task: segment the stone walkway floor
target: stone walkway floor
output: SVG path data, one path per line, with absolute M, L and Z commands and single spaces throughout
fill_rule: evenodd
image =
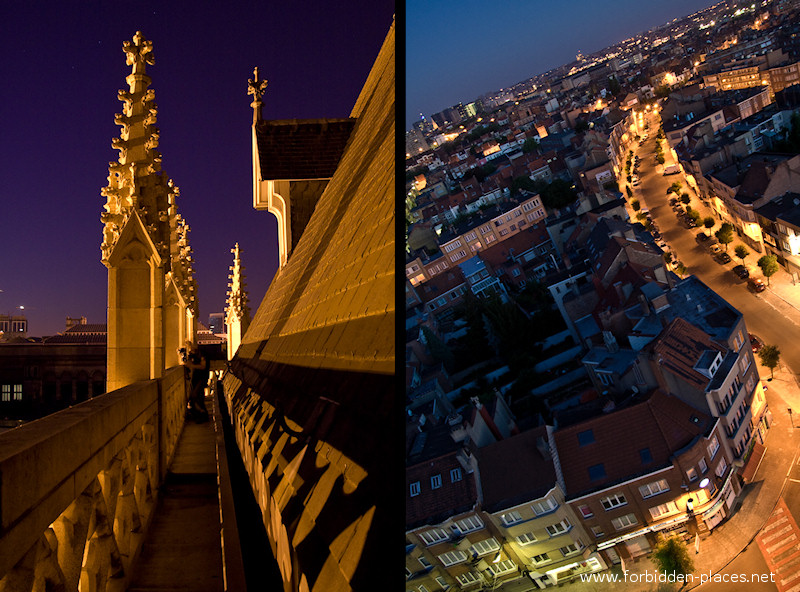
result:
M 220 592 L 224 589 L 220 534 L 220 513 L 218 495 L 214 424 L 213 419 L 205 423 L 197 424 L 187 419 L 152 522 L 128 592 L 156 592 L 169 591 Z M 207 409 L 212 410 L 211 400 L 207 399 Z

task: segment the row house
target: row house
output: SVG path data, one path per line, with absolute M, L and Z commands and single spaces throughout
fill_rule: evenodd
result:
M 696 110 L 692 110 L 682 113 L 664 121 L 662 125 L 669 147 L 674 149 L 687 138 L 690 130 L 697 125 L 705 121 L 709 121 L 713 134 L 717 133 L 723 128 L 730 124 L 726 119 L 723 107 L 712 109 L 704 108 Z
M 624 316 L 602 325 L 606 332 L 606 347 L 592 348 L 582 360 L 596 389 L 610 392 L 634 392 L 658 387 L 717 420 L 724 435 L 720 442 L 731 458 L 743 461 L 755 440 L 762 443 L 771 422 L 771 417 L 757 370 L 743 316 L 696 278 L 692 275 L 666 291 L 652 283 L 641 290 L 640 305 L 626 310 Z
M 714 86 L 721 90 L 742 89 L 759 86 L 768 86 L 773 94 L 782 90 L 787 87 L 800 82 L 800 62 L 794 62 L 769 68 L 763 59 L 758 63 L 735 65 L 717 73 L 704 75 L 703 79 L 705 86 Z
M 495 275 L 507 285 L 519 289 L 523 288 L 530 281 L 543 281 L 547 274 L 558 269 L 560 259 L 544 224 L 536 224 L 519 233 L 505 241 L 498 243 L 480 252 L 480 256 L 487 264 Z
M 499 280 L 497 276 L 490 270 L 479 256 L 476 255 L 458 264 L 461 269 L 468 288 L 476 297 L 489 297 L 492 295 L 499 295 L 502 300 L 506 301 L 506 291 L 504 286 Z
M 583 527 L 580 519 L 565 501 L 564 491 L 557 481 L 546 426 L 542 426 L 478 449 L 477 453 L 483 494 L 483 509 L 499 534 L 491 547 L 501 553 L 499 561 L 507 561 L 507 568 L 515 568 L 532 580 L 540 588 L 559 584 L 580 574 L 600 571 L 608 566 L 593 548 L 593 539 Z M 521 465 L 525 467 L 524 471 L 518 470 Z M 494 584 L 487 579 L 487 584 Z
M 773 102 L 769 88 L 757 87 L 747 89 L 719 92 L 716 93 L 709 98 L 710 105 L 717 108 L 729 106 L 735 113 L 735 118 L 742 120 L 747 118 L 761 111 Z
M 654 373 L 661 388 L 697 408 L 705 411 L 718 420 L 724 436 L 721 441 L 730 458 L 742 459 L 755 436 L 766 406 L 763 389 L 749 342 L 743 331 L 739 334 L 734 348 L 714 342 L 701 330 L 681 318 L 676 318 L 661 334 L 642 351 L 656 367 Z
M 800 279 L 800 193 L 789 192 L 774 199 L 756 210 L 759 225 L 767 254 L 775 255 L 779 264 L 783 266 L 786 271 L 791 274 L 795 283 Z
M 452 310 L 463 302 L 463 297 L 470 288 L 460 267 L 456 265 L 440 273 L 426 282 L 413 287 L 426 312 L 435 314 L 436 318 L 443 319 L 452 314 Z
M 486 517 L 479 507 L 482 497 L 477 471 L 477 463 L 471 448 L 455 441 L 451 435 L 451 429 L 447 422 L 425 428 L 415 422 L 410 427 L 407 439 L 406 492 L 406 590 L 410 592 L 427 592 L 451 587 L 468 588 L 483 581 L 472 565 L 474 556 L 481 557 L 490 552 L 496 540 Z M 499 570 L 498 563 L 491 563 L 492 567 Z
M 661 534 L 699 532 L 725 514 L 728 492 L 740 487 L 733 477 L 733 463 L 719 443 L 721 438 L 719 422 L 677 398 L 657 389 L 650 393 L 638 393 L 617 409 L 607 402 L 605 412 L 593 417 L 551 429 L 552 449 L 558 481 L 566 495 L 566 502 L 579 518 L 579 523 L 588 534 L 592 547 L 610 564 L 649 553 Z
M 793 190 L 800 190 L 800 156 L 758 153 L 754 153 L 741 161 L 708 175 L 708 186 L 712 206 L 719 218 L 732 224 L 744 242 L 759 253 L 764 251 L 764 240 L 755 211 L 777 197 Z
M 529 226 L 543 221 L 546 215 L 540 196 L 537 194 L 532 196 L 527 195 L 510 203 L 516 204 L 502 213 L 485 220 L 474 226 L 469 230 L 454 237 L 450 237 L 440 241 L 440 248 L 451 264 L 457 264 L 467 259 L 476 253 L 486 248 L 496 241 L 503 241 Z

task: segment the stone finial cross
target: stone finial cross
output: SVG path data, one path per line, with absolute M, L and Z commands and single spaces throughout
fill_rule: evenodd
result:
M 133 66 L 132 74 L 145 74 L 146 65 L 154 65 L 154 57 L 152 51 L 152 41 L 146 40 L 141 31 L 137 31 L 133 38 L 133 43 L 127 41 L 123 42 L 123 50 L 126 55 L 126 64 Z
M 248 94 L 253 95 L 255 101 L 259 101 L 263 95 L 267 86 L 268 81 L 265 79 L 259 79 L 258 72 L 258 67 L 254 67 L 254 78 L 248 80 Z

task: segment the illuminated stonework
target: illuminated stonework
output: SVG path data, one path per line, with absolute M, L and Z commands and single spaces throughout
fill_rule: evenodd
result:
M 157 112 L 154 89 L 149 88 L 152 79 L 146 74 L 146 66 L 155 64 L 152 44 L 138 31 L 131 41 L 123 44 L 127 64 L 133 69 L 126 79 L 129 88 L 118 91 L 118 98 L 123 104 L 122 113 L 115 114 L 115 123 L 120 126 L 120 137 L 112 139 L 112 147 L 120 152 L 117 161 L 109 163 L 108 184 L 100 192 L 107 199 L 100 219 L 104 223 L 101 260 L 109 270 L 108 346 L 108 389 L 119 388 L 131 382 L 161 376 L 165 367 L 177 364 L 177 348 L 186 338 L 192 338 L 197 317 L 196 286 L 193 276 L 192 257 L 188 241 L 189 228 L 177 211 L 178 187 L 161 170 L 161 153 L 157 150 L 160 133 L 156 126 Z
M 230 270 L 228 290 L 225 322 L 227 327 L 228 345 L 228 359 L 231 359 L 238 348 L 250 322 L 250 316 L 249 299 L 245 290 L 244 267 L 241 262 L 241 252 L 237 242 L 231 251 L 234 255 L 234 263 Z

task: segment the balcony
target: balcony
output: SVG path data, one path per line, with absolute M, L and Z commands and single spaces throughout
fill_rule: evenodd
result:
M 219 408 L 212 399 L 213 421 L 204 424 L 184 423 L 184 407 L 187 387 L 183 367 L 169 369 L 162 378 L 135 383 L 12 430 L 0 435 L 0 589 L 16 592 L 43 589 L 84 590 L 130 590 L 186 588 L 199 591 L 247 588 L 243 560 L 234 506 Z M 268 574 L 279 588 L 281 578 L 276 567 Z

